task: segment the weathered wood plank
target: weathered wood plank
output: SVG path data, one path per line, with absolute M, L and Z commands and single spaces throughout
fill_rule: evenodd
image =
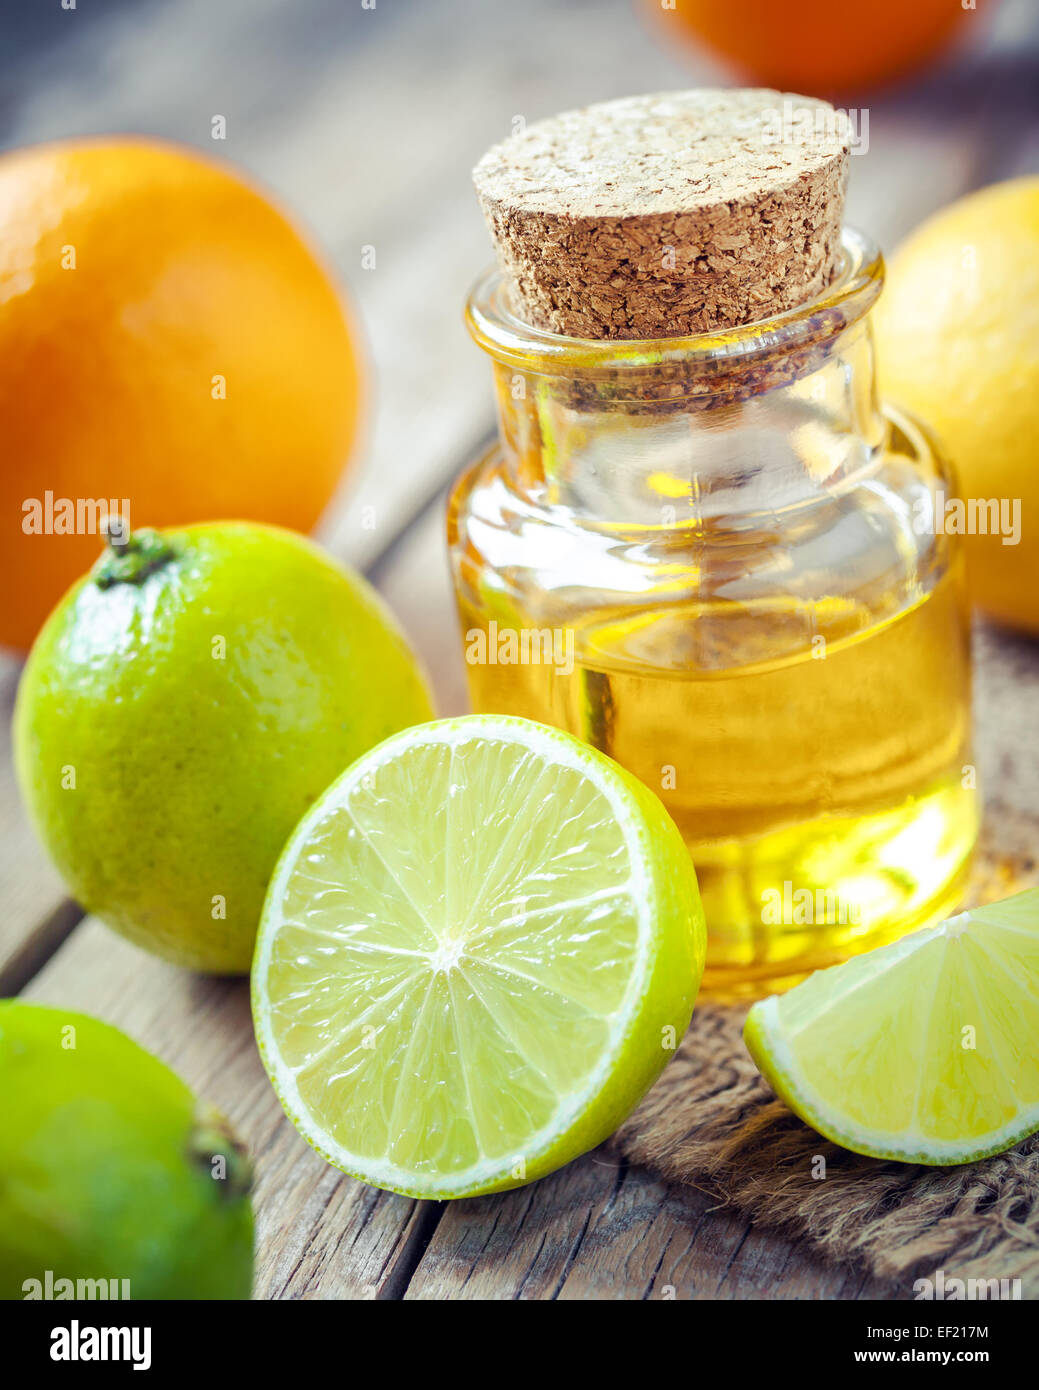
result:
M 755 1231 L 737 1214 L 714 1210 L 713 1199 L 697 1190 L 665 1184 L 643 1171 L 617 1162 L 608 1149 L 597 1150 L 532 1186 L 496 1196 L 449 1203 L 407 1288 L 406 1299 L 522 1299 L 526 1300 L 772 1298 L 855 1298 L 863 1289 L 862 1275 L 830 1267 L 778 1235 Z
M 87 919 L 24 990 L 23 998 L 89 1012 L 114 1024 L 166 1061 L 195 1091 L 223 1110 L 244 1140 L 256 1164 L 257 1267 L 256 1298 L 378 1298 L 398 1296 L 434 1209 L 423 1203 L 372 1189 L 339 1174 L 306 1145 L 285 1117 L 264 1072 L 254 1045 L 246 981 L 194 976 L 158 960 L 117 937 L 96 920 Z
M 978 620 L 974 633 L 975 683 L 975 748 L 986 802 L 998 804 L 1013 814 L 1039 824 L 1039 641 Z M 1019 852 L 1028 847 L 1018 843 L 1006 843 L 1007 852 Z M 1001 831 L 1010 834 L 1010 817 L 1000 817 Z M 1031 851 L 1039 853 L 1033 831 Z
M 67 898 L 62 883 L 35 836 L 17 790 L 11 748 L 11 721 L 21 664 L 13 658 L 0 655 L 0 903 L 0 994 L 14 993 L 62 941 L 82 914 Z
M 443 718 L 469 709 L 462 641 L 454 600 L 444 529 L 445 498 L 441 495 L 393 549 L 386 562 L 374 568 L 370 576 L 400 620 L 407 637 L 429 675 L 435 693 L 437 714 Z

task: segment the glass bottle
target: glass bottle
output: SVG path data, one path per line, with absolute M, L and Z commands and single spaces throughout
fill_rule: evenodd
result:
M 823 296 L 790 312 L 743 327 L 680 339 L 588 342 L 534 330 L 511 313 L 505 281 L 496 272 L 479 281 L 467 305 L 470 334 L 492 359 L 501 439 L 457 481 L 449 506 L 449 544 L 474 709 L 520 715 L 566 728 L 617 759 L 661 796 L 689 846 L 699 877 L 710 932 L 706 988 L 728 996 L 757 994 L 894 938 L 953 907 L 978 832 L 977 794 L 970 759 L 969 635 L 959 541 L 933 522 L 954 491 L 947 467 L 917 423 L 877 400 L 869 310 L 883 285 L 883 260 L 864 237 L 845 230 L 841 273 Z

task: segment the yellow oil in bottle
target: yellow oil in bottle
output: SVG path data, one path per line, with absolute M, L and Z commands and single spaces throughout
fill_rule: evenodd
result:
M 869 312 L 883 281 L 881 257 L 865 238 L 845 229 L 841 274 L 825 296 L 790 314 L 686 340 L 595 342 L 538 334 L 513 315 L 501 275 L 479 282 L 469 302 L 469 329 L 492 360 L 500 439 L 457 480 L 448 509 L 447 533 L 473 707 L 561 726 L 615 758 L 662 798 L 691 852 L 704 901 L 709 937 L 705 987 L 723 996 L 760 994 L 900 936 L 956 906 L 977 835 L 979 797 L 970 760 L 970 651 L 960 546 L 936 520 L 956 481 L 924 428 L 876 396 Z
M 710 601 L 599 608 L 583 603 L 551 635 L 542 600 L 525 613 L 522 594 L 511 593 L 508 607 L 459 595 L 472 703 L 476 710 L 523 715 L 567 729 L 615 758 L 658 792 L 685 838 L 696 866 L 711 936 L 705 987 L 723 995 L 757 994 L 893 938 L 953 907 L 977 832 L 977 796 L 969 760 L 970 714 L 969 643 L 958 562 L 905 607 L 832 598 L 803 601 L 780 596 L 747 603 Z M 524 648 L 502 640 L 509 631 L 534 635 Z

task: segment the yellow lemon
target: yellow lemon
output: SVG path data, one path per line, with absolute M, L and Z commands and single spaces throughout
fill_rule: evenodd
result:
M 975 602 L 998 621 L 1039 633 L 1039 587 L 1035 582 L 1039 550 L 1039 177 L 1030 177 L 995 185 L 958 201 L 924 223 L 896 253 L 875 317 L 881 384 L 885 394 L 908 407 L 935 429 L 958 472 L 964 499 L 970 583 Z

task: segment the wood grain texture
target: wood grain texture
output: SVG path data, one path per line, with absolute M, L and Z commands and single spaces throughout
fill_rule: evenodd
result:
M 773 1233 L 755 1232 L 741 1216 L 716 1210 L 708 1194 L 662 1183 L 646 1172 L 618 1162 L 608 1149 L 597 1150 L 532 1186 L 498 1196 L 449 1204 L 407 1288 L 406 1299 L 663 1300 L 770 1298 L 851 1298 L 893 1293 L 864 1283 L 861 1275 L 829 1267 Z
M 11 722 L 21 664 L 13 658 L 0 656 L 0 904 L 0 994 L 15 993 L 62 941 L 83 914 L 66 897 L 64 887 L 32 829 L 17 788 L 12 757 Z
M 441 495 L 369 575 L 398 617 L 410 643 L 431 678 L 435 690 L 437 715 L 444 717 L 464 713 L 469 707 L 461 633 L 455 604 L 444 527 L 446 496 Z

